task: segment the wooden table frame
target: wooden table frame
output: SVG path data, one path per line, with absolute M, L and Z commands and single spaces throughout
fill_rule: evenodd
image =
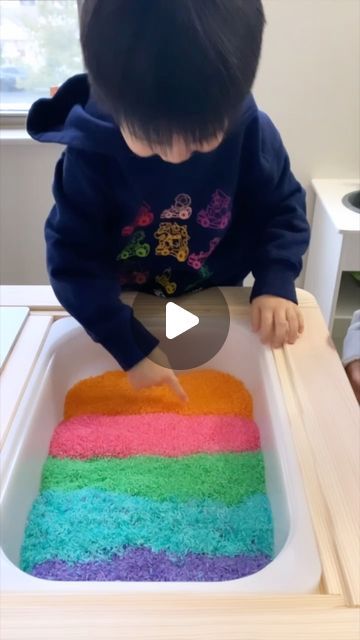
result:
M 296 344 L 273 352 L 291 424 L 292 435 L 297 452 L 322 563 L 322 582 L 318 593 L 305 595 L 257 594 L 130 594 L 108 595 L 101 592 L 90 594 L 51 595 L 36 593 L 2 593 L 1 640 L 98 639 L 145 640 L 295 640 L 360 640 L 360 546 L 359 542 L 360 430 L 359 409 L 317 304 L 312 295 L 298 289 L 299 305 L 305 318 L 305 333 Z M 1 376 L 1 386 L 8 387 L 14 374 L 14 361 L 31 361 L 27 377 L 37 358 L 52 322 L 65 313 L 48 287 L 0 287 L 0 303 L 5 306 L 30 306 L 30 314 Z M 27 382 L 23 379 L 5 407 L 6 424 L 2 428 L 3 441 L 11 428 L 12 419 Z M 248 290 L 233 290 L 237 314 L 248 315 Z

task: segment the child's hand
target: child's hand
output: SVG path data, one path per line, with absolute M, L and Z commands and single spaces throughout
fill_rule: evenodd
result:
M 148 358 L 145 358 L 128 371 L 128 376 L 130 381 L 133 386 L 137 390 L 148 387 L 166 384 L 170 386 L 180 399 L 184 402 L 188 400 L 188 398 L 171 367 L 165 354 L 157 347 L 152 353 L 156 355 L 156 360 L 162 362 L 162 367 Z
M 345 368 L 346 372 L 355 395 L 359 404 L 360 404 L 360 358 L 349 363 Z
M 280 297 L 268 295 L 263 295 L 254 299 L 251 304 L 251 322 L 253 331 L 260 333 L 261 340 L 264 344 L 268 344 L 273 348 L 281 347 L 285 343 L 293 344 L 304 329 L 303 315 L 296 304 L 286 299 Z

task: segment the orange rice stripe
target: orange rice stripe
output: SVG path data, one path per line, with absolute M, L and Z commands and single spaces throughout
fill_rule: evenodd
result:
M 131 386 L 125 372 L 119 371 L 108 372 L 102 375 L 82 380 L 69 390 L 65 399 L 64 418 L 68 419 L 75 416 L 94 414 L 111 415 L 123 415 L 153 413 L 174 413 L 184 415 L 236 415 L 251 419 L 253 416 L 252 397 L 243 384 L 233 376 L 222 372 L 210 370 L 198 370 L 187 373 L 179 374 L 179 379 L 189 398 L 188 402 L 182 403 L 168 386 L 154 387 L 136 391 Z

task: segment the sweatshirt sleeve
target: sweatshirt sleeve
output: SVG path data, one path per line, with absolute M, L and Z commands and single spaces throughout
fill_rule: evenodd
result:
M 257 141 L 259 148 L 257 155 L 259 161 L 253 174 L 254 203 L 259 232 L 257 246 L 253 257 L 252 270 L 255 280 L 250 299 L 266 294 L 278 296 L 296 302 L 295 281 L 302 268 L 302 256 L 308 247 L 310 234 L 306 214 L 305 192 L 291 172 L 289 158 L 277 130 L 269 118 L 264 113 L 259 113 L 259 119 Z
M 360 309 L 353 314 L 352 321 L 349 327 L 346 335 L 344 340 L 342 357 L 343 365 L 346 366 L 352 362 L 356 360 L 360 360 Z
M 145 329 L 142 324 L 135 319 L 131 308 L 120 300 L 121 288 L 109 254 L 111 226 L 106 194 L 101 178 L 85 152 L 81 152 L 68 148 L 56 166 L 53 190 L 55 202 L 45 225 L 45 235 L 47 251 L 47 266 L 51 284 L 57 297 L 66 310 L 81 324 L 94 341 L 99 342 L 115 359 L 123 369 L 127 370 L 148 355 L 158 343 L 157 339 Z

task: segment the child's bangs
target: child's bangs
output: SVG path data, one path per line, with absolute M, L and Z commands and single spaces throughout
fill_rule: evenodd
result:
M 166 121 L 141 121 L 130 118 L 120 118 L 120 126 L 125 127 L 132 136 L 138 140 L 144 142 L 151 147 L 170 148 L 173 144 L 175 139 L 182 139 L 187 146 L 191 147 L 195 145 L 200 146 L 222 136 L 227 128 L 227 122 L 225 119 L 215 122 L 195 121 L 187 120 L 183 122 L 173 123 Z

